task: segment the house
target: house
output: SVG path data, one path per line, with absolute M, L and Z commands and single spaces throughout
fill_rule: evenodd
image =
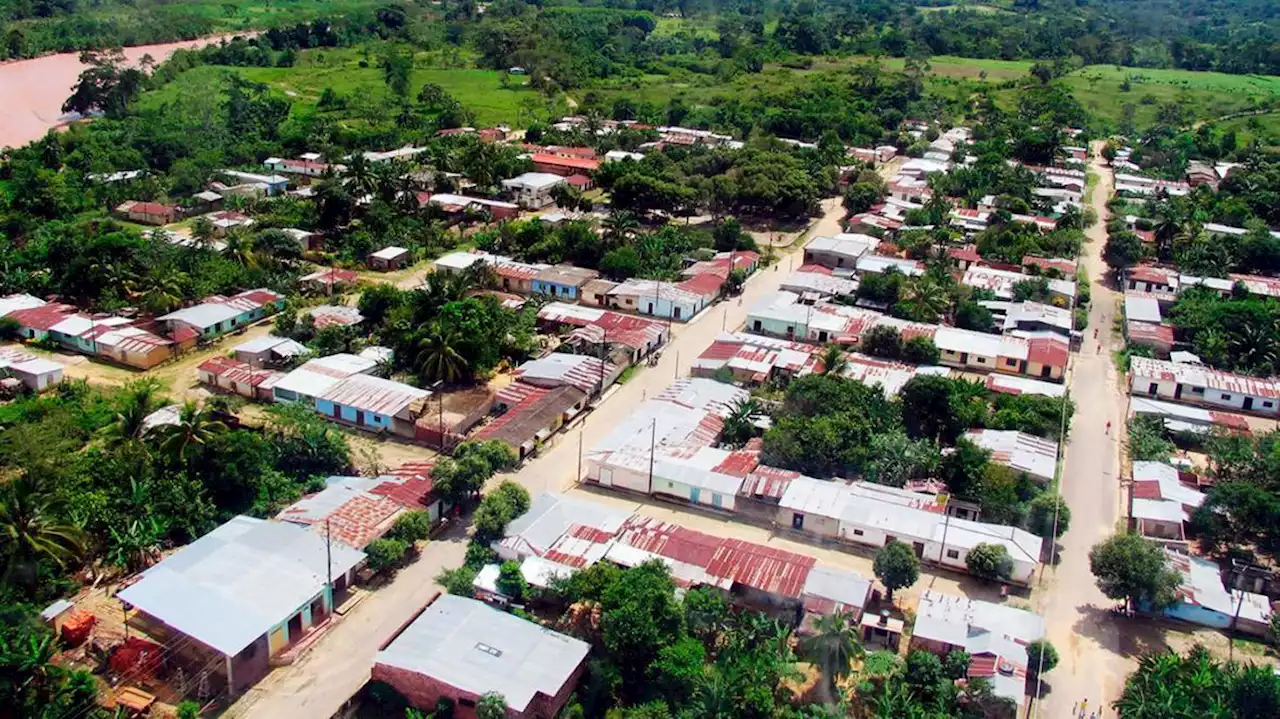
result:
M 1130 321 L 1154 324 L 1162 324 L 1163 318 L 1159 301 L 1153 297 L 1143 294 L 1132 294 L 1126 293 L 1124 301 L 1125 318 Z
M 816 371 L 820 364 L 818 356 L 819 349 L 814 345 L 765 337 L 745 333 L 723 332 L 691 363 L 691 374 L 696 377 L 712 378 L 727 369 L 735 382 L 756 385 L 775 379 L 799 377 Z
M 632 278 L 618 285 L 607 293 L 608 303 L 611 308 L 623 310 L 680 321 L 689 320 L 710 303 L 713 298 L 688 291 L 670 282 Z
M 1073 329 L 1073 316 L 1071 310 L 1065 308 L 1032 301 L 1015 302 L 981 301 L 980 304 L 989 309 L 1001 320 L 1002 331 L 1006 333 L 1022 332 L 1027 333 L 1054 333 L 1066 338 L 1071 336 Z
M 262 288 L 245 291 L 230 297 L 214 296 L 207 298 L 201 303 L 155 318 L 166 328 L 171 336 L 183 328 L 194 333 L 197 338 L 211 339 L 236 329 L 242 328 L 276 313 L 284 307 L 285 299 L 281 294 Z
M 477 213 L 494 221 L 516 218 L 520 213 L 520 205 L 513 203 L 450 193 L 418 193 L 419 205 L 430 205 L 438 208 L 443 212 L 458 219 L 466 218 L 466 213 Z
M 430 515 L 434 523 L 440 519 L 439 502 L 431 496 L 430 466 L 417 466 L 413 476 L 404 477 L 388 474 L 375 477 L 327 477 L 324 489 L 303 498 L 283 509 L 276 516 L 277 520 L 307 527 L 321 536 L 329 536 L 349 547 L 364 548 L 370 542 L 383 536 L 407 510 L 432 510 Z
M 276 173 L 312 178 L 322 177 L 330 173 L 340 173 L 346 171 L 346 166 L 339 164 L 330 164 L 319 160 L 320 156 L 314 153 L 307 153 L 309 155 L 295 159 L 271 157 L 266 159 L 263 164 L 268 169 Z
M 859 276 L 864 276 L 868 274 L 884 274 L 892 271 L 908 276 L 922 276 L 926 268 L 922 262 L 907 258 L 868 254 L 858 259 L 855 265 L 855 269 Z
M 1055 476 L 1058 457 L 1058 444 L 1054 441 L 1017 431 L 1007 431 L 988 429 L 974 429 L 965 433 L 964 437 L 978 446 L 991 452 L 991 461 L 1027 475 L 1043 484 L 1051 483 Z
M 561 175 L 548 172 L 526 172 L 514 178 L 502 180 L 502 188 L 523 208 L 532 210 L 541 208 L 554 203 L 553 190 L 566 182 L 566 178 Z
M 41 392 L 61 382 L 63 378 L 64 366 L 60 363 L 38 357 L 16 347 L 0 347 L 0 377 L 11 377 L 17 380 L 30 391 Z
M 230 230 L 238 228 L 246 228 L 252 226 L 255 222 L 251 217 L 239 212 L 226 210 L 209 213 L 202 216 L 213 228 L 216 237 L 225 237 Z
M 961 271 L 966 271 L 969 267 L 982 264 L 984 262 L 975 245 L 969 244 L 961 247 L 951 247 L 947 249 L 947 257 L 954 262 Z
M 312 291 L 327 295 L 332 295 L 334 291 L 353 286 L 358 282 L 359 274 L 352 270 L 333 268 L 323 268 L 299 278 L 300 285 Z
M 1145 346 L 1151 348 L 1157 357 L 1166 358 L 1170 356 L 1175 343 L 1175 335 L 1173 327 L 1167 325 L 1129 320 L 1125 322 L 1125 333 L 1128 344 Z
M 422 146 L 405 146 L 394 150 L 384 151 L 367 151 L 363 153 L 364 158 L 370 162 L 377 163 L 400 160 L 407 160 L 420 154 L 426 152 L 429 148 Z
M 1184 482 L 1177 468 L 1160 462 L 1139 461 L 1133 463 L 1133 481 L 1130 487 L 1131 498 L 1130 515 L 1135 524 L 1135 529 L 1145 536 L 1158 539 L 1173 540 L 1185 540 L 1184 526 L 1190 519 L 1191 513 L 1203 503 L 1206 495 Z
M 615 162 L 628 160 L 638 162 L 644 159 L 645 155 L 638 153 L 619 150 L 613 150 L 606 152 L 604 158 L 604 162 Z
M 1218 629 L 1231 629 L 1258 637 L 1267 637 L 1269 621 L 1273 610 L 1269 599 L 1265 595 L 1225 588 L 1218 565 L 1208 560 L 1166 549 L 1166 556 L 1172 566 L 1182 577 L 1175 604 L 1162 610 L 1164 616 Z
M 891 235 L 903 227 L 903 221 L 877 213 L 873 210 L 872 212 L 862 213 L 854 215 L 846 220 L 846 229 L 851 233 L 859 234 L 864 233 L 869 233 L 877 235 Z
M 296 358 L 310 354 L 310 350 L 304 345 L 291 339 L 268 334 L 243 343 L 233 348 L 236 360 L 257 369 L 284 365 Z
M 514 370 L 513 375 L 516 381 L 544 388 L 555 388 L 568 385 L 575 387 L 590 395 L 598 394 L 611 385 L 621 372 L 621 368 L 611 363 L 586 355 L 554 352 L 542 358 L 526 362 Z
M 387 431 L 405 438 L 414 439 L 417 419 L 424 414 L 426 401 L 431 392 L 402 383 L 362 373 L 357 373 L 340 380 L 316 397 L 315 408 L 318 413 L 338 422 L 373 431 Z
M 1021 264 L 1025 272 L 1033 272 L 1032 267 L 1037 268 L 1043 274 L 1049 274 L 1048 270 L 1053 270 L 1061 274 L 1065 278 L 1075 278 L 1077 271 L 1077 261 L 1059 258 L 1047 258 L 1034 255 L 1027 255 L 1022 258 Z
M 348 589 L 365 554 L 340 542 L 331 542 L 298 525 L 237 516 L 141 573 L 136 582 L 119 591 L 117 597 L 140 614 L 136 619 L 147 624 L 147 633 L 173 647 L 180 657 L 198 657 L 199 664 L 208 666 L 233 694 L 250 687 L 269 672 L 271 659 L 328 624 L 337 597 Z
M 534 153 L 529 158 L 533 165 L 536 172 L 558 175 L 565 177 L 572 175 L 591 175 L 599 168 L 600 162 L 594 159 L 579 157 L 568 157 L 544 153 Z
M 455 706 L 455 716 L 465 719 L 475 716 L 475 706 L 486 693 L 498 693 L 505 699 L 507 719 L 550 719 L 559 715 L 585 671 L 589 644 L 472 599 L 445 594 L 439 595 L 374 657 L 371 679 L 389 684 L 413 706 L 424 711 L 434 711 L 438 701 L 446 698 Z
M 963 273 L 962 283 L 971 287 L 992 292 L 998 300 L 1015 301 L 1015 287 L 1020 283 L 1042 279 L 1035 276 L 984 266 L 971 266 Z M 1055 305 L 1069 308 L 1075 305 L 1076 285 L 1074 281 L 1057 279 L 1046 279 L 1049 300 Z
M 1280 382 L 1273 378 L 1262 378 L 1236 374 L 1196 365 L 1177 363 L 1164 360 L 1135 356 L 1130 361 L 1129 384 L 1130 392 L 1135 398 L 1144 396 L 1169 401 L 1248 412 L 1268 416 L 1280 415 Z
M 804 246 L 804 263 L 819 265 L 835 269 L 853 269 L 859 258 L 874 250 L 881 241 L 869 235 L 853 234 L 841 234 L 830 237 L 816 237 Z
M 139 369 L 150 369 L 171 358 L 177 350 L 176 342 L 137 326 L 120 325 L 118 326 L 100 326 L 92 333 L 93 353 L 121 364 Z
M 927 588 L 920 599 L 911 641 L 911 649 L 923 649 L 943 656 L 954 650 L 962 650 L 970 656 L 967 678 L 984 678 L 989 681 L 994 694 L 1012 700 L 1017 707 L 1016 715 L 1021 716 L 1026 702 L 1028 674 L 1037 671 L 1030 666 L 1027 645 L 1046 636 L 1045 622 L 1041 617 L 1029 611 L 995 603 L 944 594 Z
M 894 398 L 913 377 L 924 375 L 948 376 L 951 372 L 944 367 L 925 365 L 917 365 L 874 357 L 858 353 L 846 353 L 846 367 L 841 374 L 870 386 L 878 386 L 887 397 Z
M 681 270 L 681 276 L 687 278 L 693 278 L 703 275 L 712 275 L 720 279 L 722 283 L 729 277 L 732 272 L 738 271 L 744 275 L 749 275 L 755 272 L 761 259 L 759 253 L 749 250 L 717 252 L 711 259 L 697 261 Z
M 1125 274 L 1125 289 L 1159 295 L 1176 295 L 1180 288 L 1179 274 L 1173 270 L 1146 265 L 1129 268 Z
M 537 315 L 541 326 L 553 328 L 574 327 L 565 341 L 584 353 L 594 356 L 608 356 L 615 364 L 628 365 L 634 364 L 665 344 L 670 335 L 670 327 L 663 322 L 586 306 L 552 302 L 542 307 Z M 591 282 L 583 287 L 583 294 L 589 294 Z
M 583 303 L 598 307 L 607 306 L 607 294 L 620 284 L 606 279 L 598 278 L 584 283 L 579 292 L 579 301 Z
M 360 324 L 365 318 L 358 308 L 347 305 L 319 305 L 303 311 L 305 316 L 311 317 L 316 330 L 321 330 L 330 327 L 350 327 Z
M 1041 554 L 1041 538 L 1018 528 L 951 517 L 935 496 L 865 482 L 845 483 L 798 476 L 787 482 L 778 504 L 776 524 L 799 532 L 878 549 L 894 538 L 911 545 L 918 558 L 959 571 L 967 571 L 966 556 L 978 544 L 997 544 L 1005 547 L 1014 563 L 1009 581 L 1025 585 L 1031 582 Z
M 410 255 L 409 249 L 395 246 L 389 246 L 368 255 L 368 264 L 371 269 L 382 271 L 396 270 L 402 267 L 409 261 Z
M 134 201 L 130 200 L 122 203 L 115 208 L 116 214 L 130 221 L 143 224 L 158 226 L 170 224 L 178 221 L 181 217 L 181 209 L 175 205 L 155 202 Z
M 264 175 L 262 174 L 231 170 L 222 170 L 217 173 L 238 184 L 262 189 L 259 191 L 267 196 L 274 196 L 284 193 L 287 189 L 289 179 L 278 174 Z
M 535 452 L 542 443 L 585 408 L 589 397 L 587 392 L 571 384 L 565 384 L 552 388 L 541 387 L 523 382 L 516 382 L 502 389 L 494 399 L 494 408 L 501 413 L 475 433 L 475 439 L 492 439 L 504 441 L 516 450 L 521 460 Z
M 855 296 L 859 285 L 858 280 L 834 276 L 830 269 L 819 265 L 804 265 L 781 282 L 780 289 L 806 297 L 813 297 L 824 299 L 843 297 L 847 298 Z
M 999 374 L 988 374 L 985 379 L 984 385 L 988 391 L 994 393 L 1037 395 L 1051 397 L 1061 397 L 1066 394 L 1066 385 L 1040 381 L 1018 376 Z
M 554 298 L 569 301 L 577 301 L 580 295 L 581 289 L 589 282 L 599 277 L 599 273 L 594 270 L 581 268 L 566 264 L 560 264 L 543 269 L 533 278 L 532 287 L 532 293 L 549 295 Z
M 356 374 L 368 373 L 376 369 L 378 363 L 375 359 L 344 353 L 311 359 L 278 380 L 272 388 L 272 395 L 275 402 L 300 401 L 315 405 L 318 399 L 341 381 Z
M 1159 417 L 1167 431 L 1174 432 L 1186 432 L 1196 434 L 1207 434 L 1218 428 L 1234 433 L 1246 435 L 1252 433 L 1248 419 L 1243 415 L 1162 401 L 1133 395 L 1130 399 L 1130 410 L 1134 415 Z
M 200 383 L 207 386 L 231 392 L 247 398 L 262 401 L 269 401 L 273 398 L 272 391 L 274 384 L 284 377 L 283 373 L 277 371 L 257 368 L 245 362 L 215 355 L 197 366 L 197 376 Z

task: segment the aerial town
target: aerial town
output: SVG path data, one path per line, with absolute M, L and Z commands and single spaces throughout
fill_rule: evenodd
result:
M 1206 0 L 1167 12 L 1156 0 L 1076 4 L 860 3 L 374 3 L 70 3 L 0 9 L 0 356 L 0 717 L 27 718 L 772 719 L 1280 717 L 1280 23 L 1251 0 L 1215 15 L 1223 30 L 1194 30 Z

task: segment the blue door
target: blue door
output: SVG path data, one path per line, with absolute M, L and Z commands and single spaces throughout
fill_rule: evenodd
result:
M 690 499 L 691 503 L 699 503 L 700 488 L 695 487 L 690 490 Z

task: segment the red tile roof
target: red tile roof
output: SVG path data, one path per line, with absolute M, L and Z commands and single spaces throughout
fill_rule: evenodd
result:
M 798 268 L 796 272 L 812 273 L 828 275 L 833 275 L 833 269 L 821 265 L 813 264 L 805 264 Z
M 1128 279 L 1149 283 L 1165 285 L 1170 283 L 1170 272 L 1163 269 L 1150 266 L 1140 266 L 1129 269 L 1128 273 Z
M 713 296 L 719 293 L 725 279 L 714 274 L 701 274 L 684 280 L 676 285 L 681 289 L 699 296 L 706 297 Z
M 589 177 L 579 174 L 574 174 L 566 178 L 566 182 L 569 184 L 579 188 L 584 188 L 590 185 L 592 181 Z
M 978 262 L 982 260 L 981 256 L 978 252 L 976 246 L 972 245 L 966 245 L 962 247 L 953 247 L 948 249 L 948 256 L 954 259 L 972 262 Z
M 1067 344 L 1060 340 L 1045 338 L 1036 338 L 1028 341 L 1028 361 L 1045 365 L 1059 367 L 1065 367 L 1068 361 L 1069 351 Z
M 1137 499 L 1159 500 L 1163 499 L 1159 481 L 1136 481 L 1132 483 L 1132 498 Z
M 1069 278 L 1073 277 L 1077 269 L 1077 263 L 1069 259 L 1057 258 L 1048 258 L 1031 255 L 1023 256 L 1022 263 L 1023 266 L 1037 266 L 1043 269 L 1047 269 L 1052 268 L 1057 269 Z

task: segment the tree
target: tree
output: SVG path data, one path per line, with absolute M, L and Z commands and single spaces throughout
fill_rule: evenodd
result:
M 650 667 L 650 673 L 656 686 L 668 704 L 672 706 L 681 706 L 686 704 L 692 696 L 704 671 L 706 652 L 703 643 L 693 636 L 687 636 L 659 650 L 658 657 Z
M 47 559 L 62 567 L 85 549 L 86 537 L 82 529 L 64 520 L 59 503 L 42 488 L 34 477 L 25 474 L 18 479 L 7 483 L 0 492 L 0 551 L 5 557 L 6 565 L 3 579 L 6 583 L 12 579 L 16 570 L 22 570 L 26 580 L 34 579 L 34 563 Z
M 1112 270 L 1118 272 L 1133 266 L 1142 260 L 1145 251 L 1140 237 L 1132 232 L 1125 231 L 1109 234 L 1103 252 L 1103 259 Z
M 877 325 L 869 330 L 862 339 L 862 349 L 869 355 L 891 359 L 897 359 L 901 357 L 902 349 L 901 337 L 897 329 L 887 325 Z
M 884 195 L 884 188 L 878 183 L 858 181 L 848 186 L 843 196 L 843 203 L 846 210 L 851 214 L 858 214 L 866 212 L 874 205 L 880 202 Z
M 916 336 L 905 341 L 902 346 L 902 360 L 908 363 L 920 365 L 937 365 L 941 357 L 940 351 L 937 347 L 932 338 L 924 336 Z
M 1044 538 L 1060 538 L 1069 528 L 1071 516 L 1071 509 L 1058 493 L 1046 492 L 1033 499 L 1029 506 L 1028 530 L 1035 534 Z
M 842 375 L 848 367 L 849 363 L 844 351 L 838 344 L 830 343 L 824 347 L 821 357 L 822 374 L 831 375 Z
M 81 63 L 88 66 L 80 75 L 70 97 L 62 104 L 63 113 L 73 112 L 85 115 L 100 111 L 110 117 L 119 117 L 125 114 L 129 104 L 143 89 L 144 77 L 139 69 L 124 67 L 125 55 L 118 49 L 103 52 L 87 51 L 80 55 Z
M 495 583 L 497 590 L 502 594 L 517 602 L 522 601 L 528 592 L 529 586 L 521 571 L 520 562 L 512 560 L 502 563 L 499 568 L 499 575 Z
M 942 457 L 939 474 L 953 495 L 971 501 L 978 499 L 982 479 L 991 452 L 962 437 L 956 443 L 952 451 Z
M 363 549 L 367 557 L 366 564 L 371 571 L 378 573 L 399 566 L 404 559 L 410 546 L 402 540 L 383 537 L 372 541 Z
M 996 581 L 1004 581 L 1011 577 L 1013 569 L 1013 563 L 1006 547 L 1000 544 L 979 543 L 968 551 L 965 559 L 967 568 L 970 573 L 980 578 Z
M 764 412 L 758 400 L 748 396 L 734 402 L 724 420 L 721 438 L 722 443 L 731 447 L 740 447 L 756 435 L 756 424 Z
M 160 437 L 160 447 L 165 454 L 179 462 L 185 461 L 188 457 L 189 449 L 195 446 L 203 446 L 213 438 L 227 431 L 226 424 L 216 419 L 209 410 L 199 408 L 194 401 L 188 401 L 182 406 L 177 424 L 158 426 L 152 431 Z
M 1113 600 L 1124 600 L 1128 606 L 1134 606 L 1149 610 L 1158 610 L 1171 605 L 1177 600 L 1176 592 L 1181 583 L 1181 577 L 1170 565 L 1164 549 L 1156 543 L 1136 534 L 1123 533 L 1115 535 L 1095 545 L 1089 552 L 1090 566 L 1102 593 Z
M 899 391 L 903 422 L 908 435 L 914 438 L 926 439 L 943 444 L 953 444 L 966 428 L 953 407 L 953 381 L 947 377 L 929 374 L 913 376 Z
M 814 624 L 813 634 L 806 638 L 802 646 L 803 654 L 819 667 L 830 690 L 835 691 L 837 681 L 848 675 L 854 658 L 862 655 L 863 650 L 857 634 L 858 629 L 850 620 L 850 615 L 842 612 L 822 615 Z
M 896 539 L 889 542 L 878 550 L 874 560 L 873 569 L 875 575 L 886 588 L 888 601 L 892 602 L 894 591 L 912 586 L 919 579 L 919 561 L 911 547 L 905 543 Z
M 471 369 L 468 362 L 459 351 L 460 338 L 457 332 L 434 332 L 429 335 L 418 356 L 419 371 L 426 382 L 444 381 L 447 385 L 456 383 L 466 378 Z
M 507 703 L 502 694 L 495 692 L 486 692 L 476 704 L 475 713 L 477 719 L 504 719 L 507 711 Z
M 470 597 L 474 596 L 474 588 L 473 584 L 476 576 L 476 570 L 468 566 L 464 565 L 457 568 L 442 571 L 435 579 L 436 583 L 442 587 L 450 594 L 458 596 Z
M 1174 716 L 1182 717 L 1213 716 L 1259 719 L 1277 716 L 1280 711 L 1280 679 L 1265 665 L 1242 666 L 1218 661 L 1203 646 L 1195 645 L 1184 656 L 1170 651 L 1146 654 L 1140 660 L 1137 670 L 1128 677 L 1122 696 L 1112 704 L 1122 719 L 1163 719 Z
M 601 599 L 601 628 L 606 657 L 610 658 L 619 669 L 623 679 L 621 690 L 625 697 L 634 697 L 643 693 L 648 668 L 658 656 L 662 647 L 672 644 L 678 637 L 681 625 L 681 614 L 674 598 L 675 584 L 666 565 L 654 560 L 624 571 L 613 584 L 606 588 Z
M 433 524 L 429 511 L 424 510 L 409 510 L 400 515 L 385 536 L 401 540 L 409 544 L 429 539 Z
M 1046 639 L 1038 639 L 1031 642 L 1027 647 L 1028 661 L 1027 670 L 1029 676 L 1034 677 L 1050 671 L 1058 665 L 1059 655 L 1055 647 Z

